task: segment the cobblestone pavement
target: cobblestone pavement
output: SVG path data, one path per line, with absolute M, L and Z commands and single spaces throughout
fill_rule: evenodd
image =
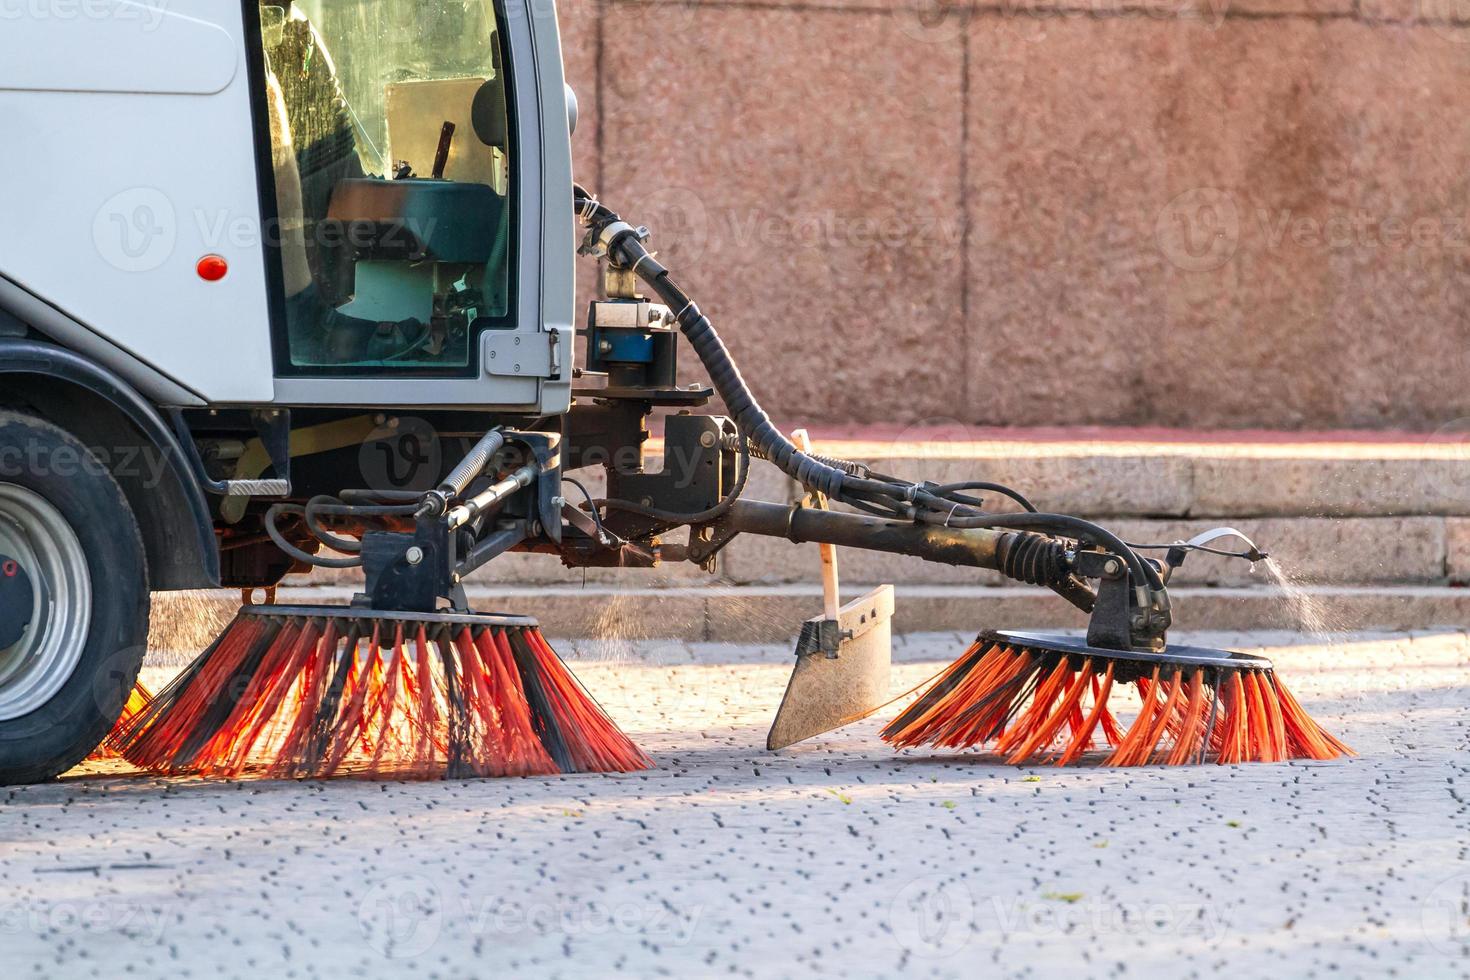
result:
M 1136 770 L 1016 769 L 974 757 L 895 755 L 876 740 L 877 719 L 774 755 L 758 747 L 784 686 L 789 648 L 646 642 L 565 645 L 579 676 L 657 759 L 657 771 L 625 776 L 418 784 L 354 781 L 213 783 L 154 779 L 97 763 L 51 785 L 0 790 L 0 940 L 7 977 L 632 976 L 1024 976 L 1083 975 L 1470 976 L 1470 766 L 1466 763 L 1470 642 L 1463 634 L 1350 636 L 1328 647 L 1285 636 L 1178 638 L 1266 647 L 1305 705 L 1362 753 L 1350 762 Z M 963 647 L 963 637 L 929 634 L 898 641 L 895 692 L 916 684 Z

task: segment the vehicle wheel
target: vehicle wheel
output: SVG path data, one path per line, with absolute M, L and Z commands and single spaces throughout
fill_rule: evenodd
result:
M 77 764 L 101 742 L 120 715 L 140 669 L 147 641 L 149 601 L 146 561 L 137 522 L 119 486 L 76 439 L 54 425 L 26 416 L 0 411 L 0 785 L 45 781 Z

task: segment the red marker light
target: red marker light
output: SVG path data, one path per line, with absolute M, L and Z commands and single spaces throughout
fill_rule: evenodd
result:
M 200 259 L 197 268 L 198 276 L 207 282 L 218 282 L 226 276 L 229 270 L 227 261 L 220 255 L 210 254 Z

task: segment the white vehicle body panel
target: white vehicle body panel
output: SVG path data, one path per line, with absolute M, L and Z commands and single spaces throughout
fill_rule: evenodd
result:
M 555 8 L 540 2 L 505 0 L 503 15 L 515 72 L 520 221 L 517 328 L 528 349 L 551 349 L 551 377 L 508 376 L 490 350 L 506 338 L 484 335 L 479 377 L 454 379 L 276 377 L 271 338 L 271 300 L 261 205 L 249 45 L 243 3 L 226 0 L 12 0 L 0 6 L 0 127 L 14 179 L 0 183 L 0 302 L 8 294 L 55 313 L 32 324 L 74 349 L 94 357 L 154 396 L 168 391 L 170 403 L 464 407 L 551 415 L 569 409 L 575 332 L 570 137 Z M 221 282 L 205 282 L 196 271 L 201 257 L 223 255 L 231 271 Z
M 167 7 L 114 0 L 80 0 L 73 6 L 15 0 L 0 27 L 0 123 L 15 178 L 0 184 L 0 275 L 207 402 L 269 402 L 273 392 L 267 289 L 260 241 L 259 194 L 241 5 L 217 0 L 168 0 Z M 222 282 L 206 283 L 195 272 L 201 256 L 224 255 L 232 271 Z

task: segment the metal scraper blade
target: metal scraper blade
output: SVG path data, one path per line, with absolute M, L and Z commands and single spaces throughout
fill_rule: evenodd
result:
M 824 650 L 820 640 L 826 621 L 822 616 L 807 621 L 797 645 L 797 662 L 767 740 L 767 750 L 776 750 L 860 719 L 878 710 L 888 699 L 891 663 L 891 620 L 894 610 L 894 591 L 892 585 L 884 585 L 841 607 L 836 621 L 837 641 Z

